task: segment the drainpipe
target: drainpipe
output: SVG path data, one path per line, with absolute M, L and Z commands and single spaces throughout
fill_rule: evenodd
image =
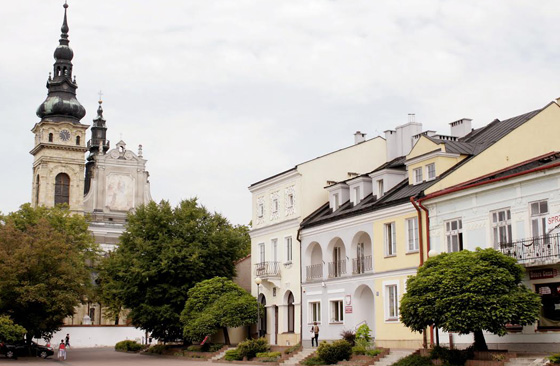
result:
M 421 209 L 425 211 L 426 221 L 426 237 L 427 257 L 429 257 L 429 253 L 431 249 L 430 236 L 430 221 L 429 212 L 427 208 L 422 204 L 422 199 L 419 199 L 418 202 L 417 202 Z
M 423 242 L 422 217 L 422 213 L 420 208 L 417 204 L 413 197 L 411 195 L 410 200 L 411 204 L 413 205 L 417 212 L 418 221 L 419 239 L 419 248 L 420 262 L 420 266 L 422 266 L 424 261 L 423 246 Z M 422 344 L 424 349 L 428 348 L 427 347 L 427 336 L 426 331 L 422 331 L 423 339 Z
M 302 253 L 302 245 L 300 237 L 302 227 L 300 225 L 297 232 L 296 237 L 296 239 L 299 243 L 300 249 L 300 256 L 299 265 L 300 277 L 299 281 L 300 285 L 300 342 L 303 348 L 303 292 L 302 279 L 303 281 L 302 272 L 302 262 L 303 264 L 302 258 L 303 260 Z

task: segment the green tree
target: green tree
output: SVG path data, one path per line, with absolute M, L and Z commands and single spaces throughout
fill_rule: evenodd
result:
M 206 208 L 199 206 L 196 199 L 183 200 L 175 209 L 167 201 L 155 202 L 137 208 L 135 213 L 129 215 L 127 227 L 120 239 L 120 244 L 116 251 L 104 261 L 100 275 L 100 283 L 102 287 L 109 286 L 108 298 L 122 299 L 124 306 L 130 310 L 129 317 L 134 325 L 151 332 L 154 337 L 165 341 L 182 338 L 182 328 L 180 322 L 180 315 L 187 299 L 188 290 L 200 281 L 217 276 L 232 278 L 235 274 L 234 263 L 243 253 L 250 240 L 246 230 L 233 226 L 220 214 L 209 212 Z
M 414 331 L 423 332 L 428 326 L 433 325 L 446 331 L 463 334 L 474 333 L 474 345 L 476 350 L 488 350 L 484 337 L 483 330 L 503 336 L 506 332 L 505 324 L 509 323 L 523 325 L 532 324 L 538 317 L 541 307 L 540 298 L 521 283 L 525 271 L 515 260 L 492 249 L 478 249 L 473 252 L 465 250 L 458 252 L 441 254 L 426 261 L 415 276 L 411 276 L 407 281 L 407 291 L 403 296 L 400 307 L 401 321 Z
M 13 323 L 13 321 L 7 315 L 2 315 L 0 318 L 0 342 L 14 342 L 18 340 L 21 340 L 23 336 L 27 333 L 26 329 L 19 325 Z
M 200 341 L 207 335 L 213 334 L 221 328 L 224 334 L 225 344 L 230 344 L 227 327 L 238 327 L 253 324 L 257 321 L 257 311 L 258 307 L 256 299 L 250 294 L 232 281 L 223 277 L 217 277 L 200 282 L 188 291 L 188 298 L 181 316 L 181 321 L 183 325 L 183 334 L 185 339 L 191 341 Z
M 26 329 L 28 342 L 33 337 L 48 337 L 62 325 L 65 317 L 73 315 L 75 309 L 92 291 L 91 272 L 85 262 L 93 263 L 97 254 L 97 249 L 85 218 L 70 212 L 67 207 L 59 206 L 52 208 L 41 207 L 33 208 L 26 203 L 16 212 L 0 217 L 0 303 L 0 313 L 10 316 L 13 321 Z

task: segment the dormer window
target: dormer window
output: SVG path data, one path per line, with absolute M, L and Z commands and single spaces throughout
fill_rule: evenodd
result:
M 333 211 L 336 211 L 339 207 L 340 204 L 339 199 L 339 195 L 337 194 L 333 194 Z
M 356 205 L 360 202 L 361 198 L 360 190 L 360 186 L 358 186 L 354 188 L 354 204 Z
M 381 180 L 377 180 L 378 196 L 379 197 L 383 196 L 384 192 L 384 184 L 383 179 L 379 179 Z
M 431 163 L 431 164 L 426 165 L 426 170 L 427 180 L 432 180 L 436 178 L 436 174 L 435 163 Z
M 421 167 L 413 170 L 414 179 L 414 183 L 417 184 L 422 183 L 423 181 L 422 167 Z

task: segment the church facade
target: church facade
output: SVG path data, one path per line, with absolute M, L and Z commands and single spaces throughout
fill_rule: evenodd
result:
M 90 126 L 81 122 L 86 113 L 85 109 L 76 98 L 77 83 L 73 71 L 73 50 L 69 47 L 67 13 L 68 4 L 64 4 L 64 16 L 59 44 L 54 53 L 55 62 L 46 84 L 48 91 L 47 97 L 37 110 L 37 115 L 41 120 L 31 129 L 35 136 L 34 146 L 30 153 L 34 156 L 31 205 L 52 207 L 58 204 L 67 204 L 72 212 L 87 215 L 90 223 L 89 227 L 96 241 L 105 252 L 112 250 L 118 245 L 118 240 L 125 227 L 127 214 L 140 205 L 151 202 L 149 175 L 140 144 L 136 153 L 128 149 L 126 143 L 120 140 L 112 150 L 107 135 L 107 127 L 101 99 L 91 129 L 91 137 L 86 144 L 87 132 Z M 103 319 L 101 304 L 88 303 L 77 310 L 75 316 L 68 318 L 66 323 L 75 325 L 86 324 L 112 324 L 111 320 Z

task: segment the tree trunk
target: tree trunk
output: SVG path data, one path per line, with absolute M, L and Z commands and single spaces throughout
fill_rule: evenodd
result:
M 478 330 L 474 331 L 474 350 L 477 351 L 488 351 L 488 347 L 485 340 L 482 330 Z
M 224 341 L 224 342 L 226 345 L 230 345 L 230 340 L 227 327 L 223 327 Z

